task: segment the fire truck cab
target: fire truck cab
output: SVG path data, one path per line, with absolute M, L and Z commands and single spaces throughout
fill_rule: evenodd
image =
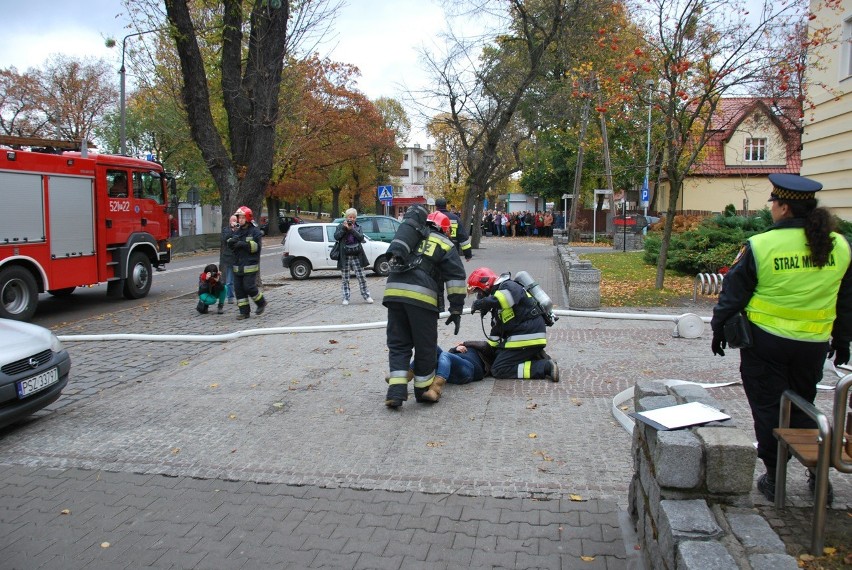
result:
M 73 142 L 0 136 L 0 168 L 0 317 L 28 321 L 36 311 L 39 293 L 47 292 L 56 296 L 68 296 L 78 287 L 107 283 L 107 295 L 135 299 L 146 297 L 151 287 L 153 267 L 163 268 L 170 260 L 168 201 L 170 183 L 160 164 L 130 157 L 66 150 Z

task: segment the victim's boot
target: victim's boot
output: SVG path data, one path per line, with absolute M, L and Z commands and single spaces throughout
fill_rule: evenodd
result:
M 422 391 L 417 399 L 418 402 L 432 402 L 430 403 L 438 402 L 441 396 L 443 387 L 446 383 L 446 379 L 436 375 L 433 379 L 432 384 Z

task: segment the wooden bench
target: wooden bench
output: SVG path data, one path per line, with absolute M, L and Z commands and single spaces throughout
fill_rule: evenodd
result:
M 842 473 L 852 473 L 852 459 L 849 452 L 851 445 L 844 445 L 844 427 L 847 414 L 852 413 L 847 406 L 848 395 L 852 386 L 852 374 L 848 374 L 837 383 L 833 408 L 833 428 L 827 417 L 812 404 L 790 390 L 784 392 L 781 398 L 779 427 L 772 431 L 778 440 L 778 455 L 776 476 L 775 509 L 783 509 L 786 497 L 787 462 L 789 453 L 815 474 L 814 510 L 810 553 L 819 557 L 823 553 L 828 484 L 828 473 L 831 466 Z M 817 429 L 804 429 L 790 428 L 791 405 L 795 405 L 817 423 Z

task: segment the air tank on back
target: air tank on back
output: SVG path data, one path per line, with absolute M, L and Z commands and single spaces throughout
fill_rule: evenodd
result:
M 532 277 L 527 271 L 520 271 L 515 275 L 514 280 L 519 283 L 534 297 L 541 307 L 544 313 L 544 318 L 548 325 L 552 325 L 557 319 L 553 314 L 553 304 L 551 299 L 538 283 Z

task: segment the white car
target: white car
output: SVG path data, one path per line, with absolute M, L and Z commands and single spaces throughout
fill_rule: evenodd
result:
M 284 248 L 282 256 L 282 266 L 289 269 L 293 279 L 302 280 L 308 278 L 313 270 L 337 270 L 337 261 L 330 258 L 329 254 L 335 243 L 334 236 L 338 224 L 332 223 L 309 223 L 305 224 L 292 225 L 283 242 Z M 389 275 L 389 261 L 386 253 L 390 243 L 372 240 L 365 236 L 366 241 L 363 246 L 369 265 L 376 274 L 383 277 Z
M 70 357 L 56 336 L 49 330 L 37 325 L 0 318 L 0 370 L 0 428 L 9 425 L 43 408 L 57 400 L 68 381 L 71 364 Z

